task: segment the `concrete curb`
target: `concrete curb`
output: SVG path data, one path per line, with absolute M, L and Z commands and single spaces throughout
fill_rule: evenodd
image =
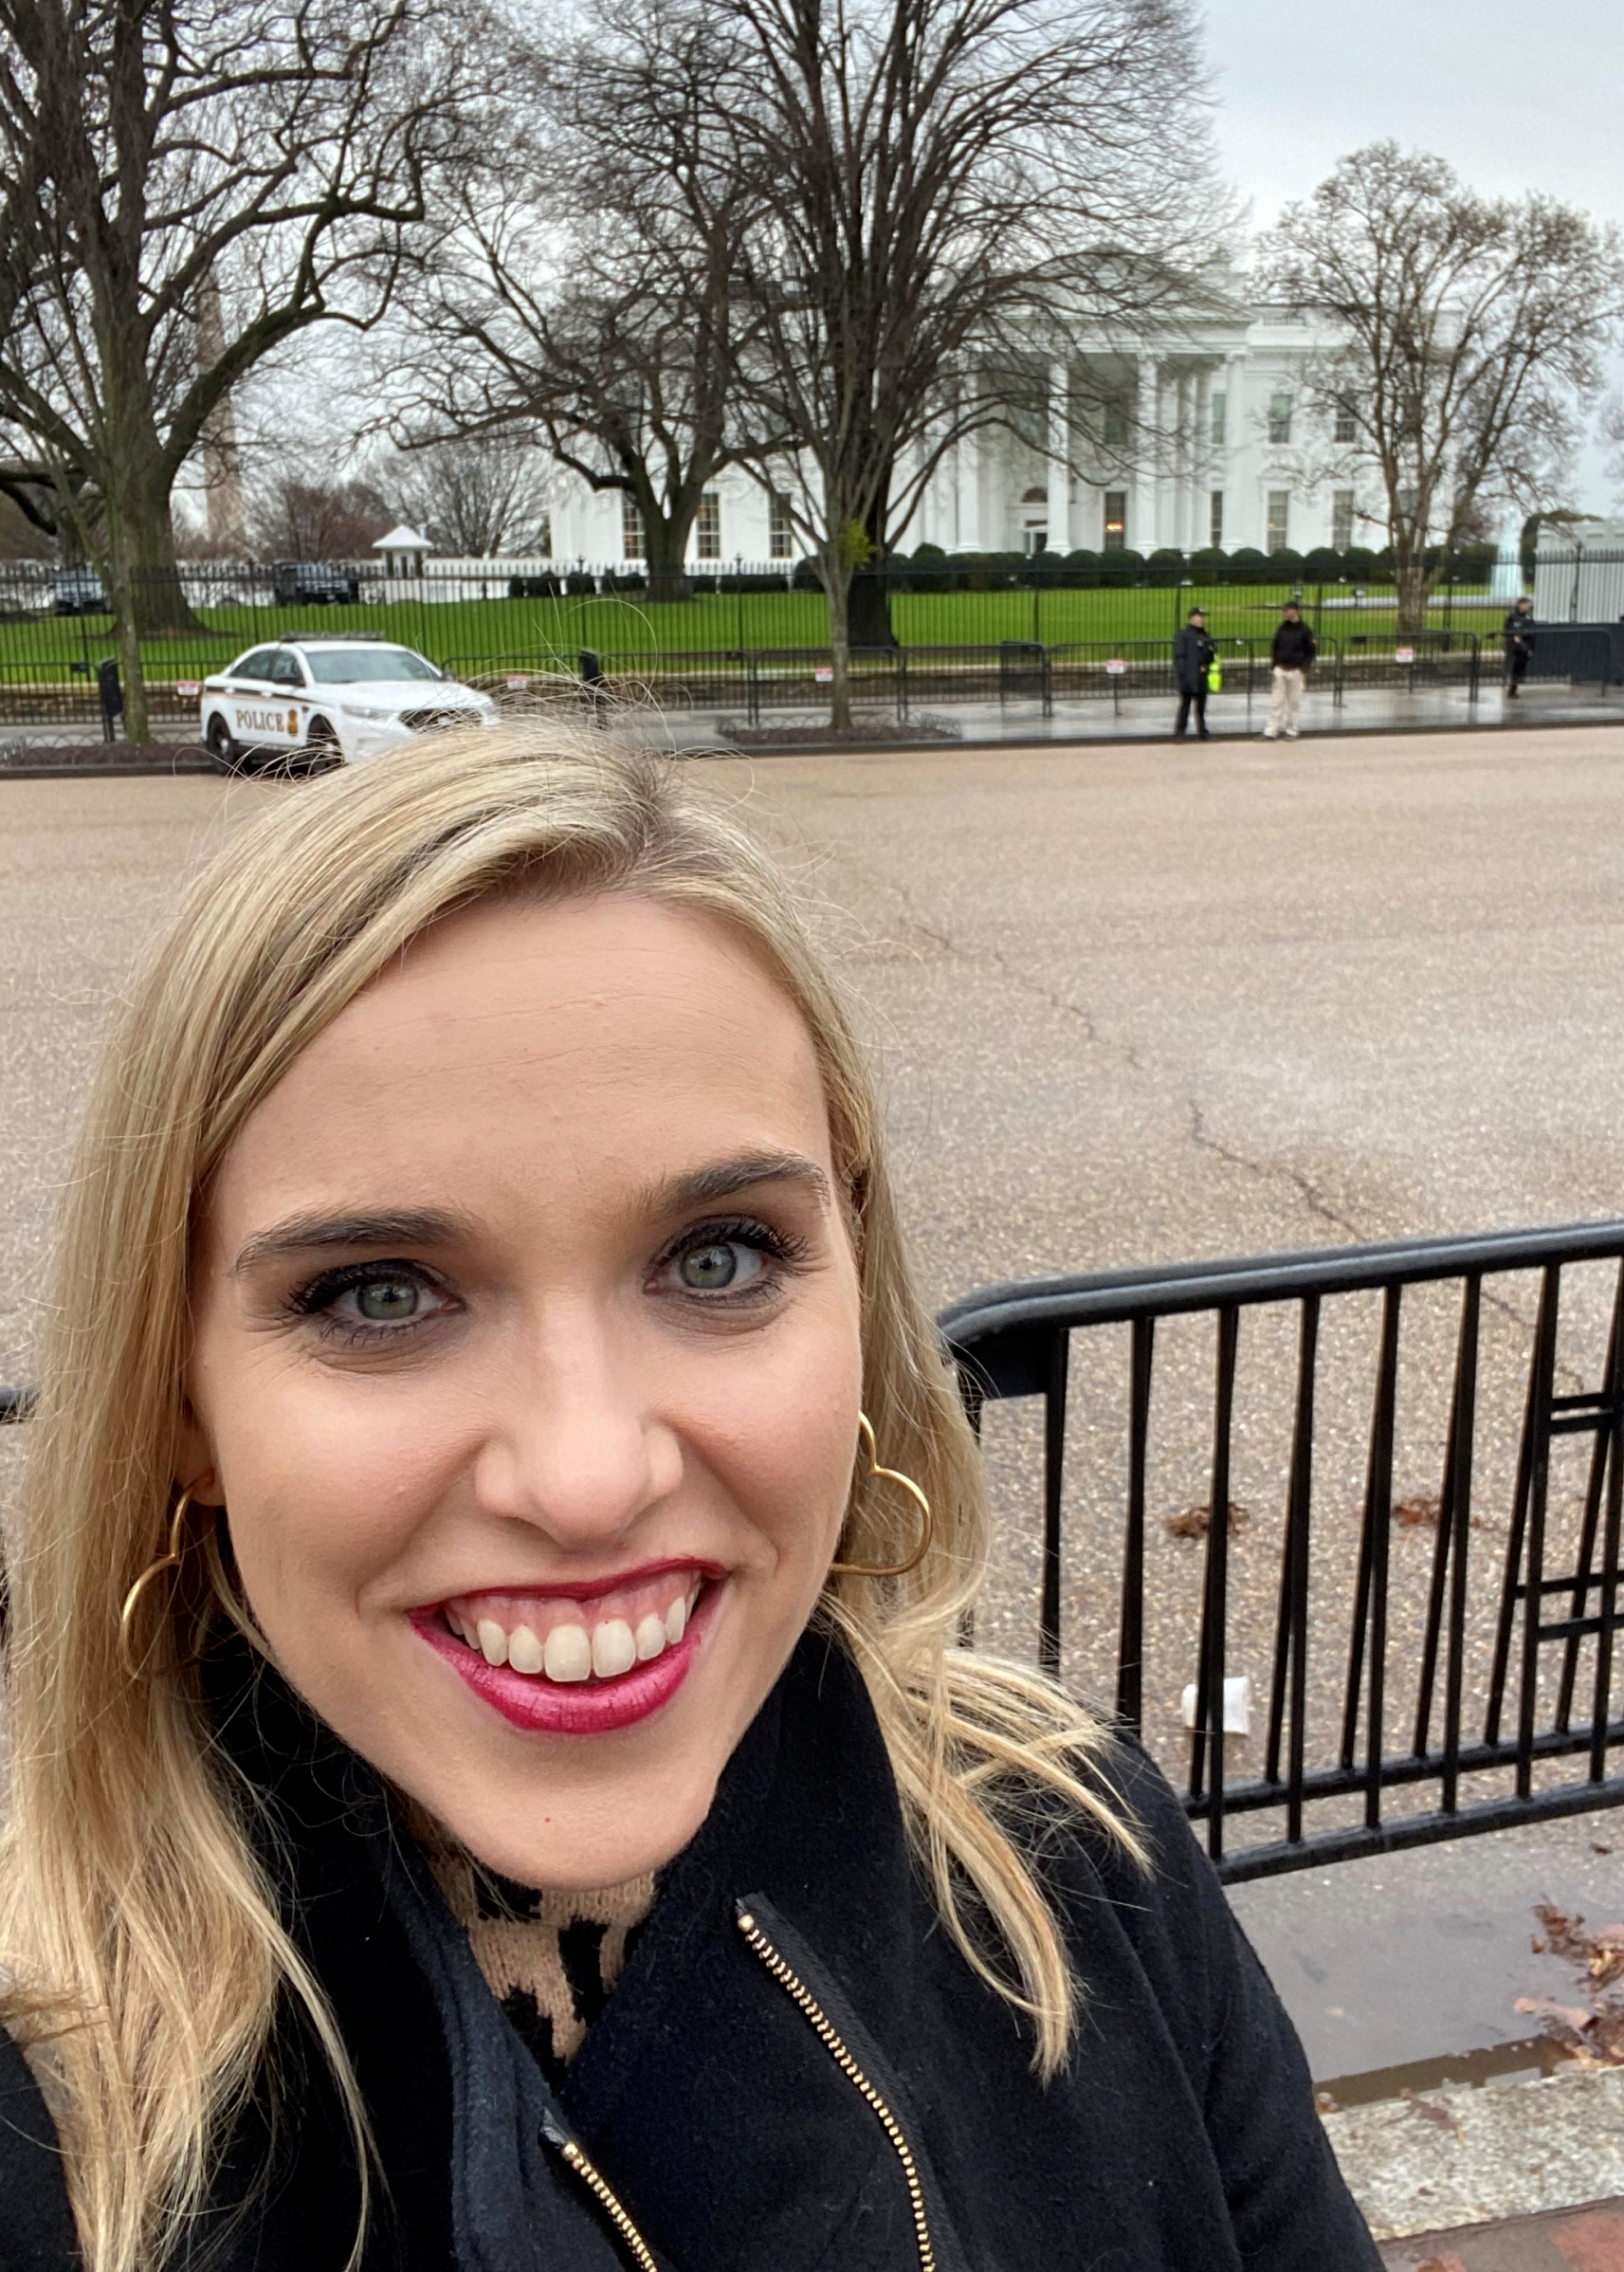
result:
M 1165 749 L 1176 739 L 1168 730 L 1129 733 L 945 738 L 940 737 L 845 742 L 811 735 L 804 741 L 759 745 L 732 743 L 720 738 L 675 746 L 674 755 L 759 760 L 808 756 L 874 757 L 905 754 L 983 754 L 990 751 Z M 1624 724 L 1624 708 L 1615 719 L 1519 716 L 1514 719 L 1471 719 L 1304 729 L 1299 742 L 1322 745 L 1355 740 L 1409 739 L 1489 732 L 1606 731 Z M 210 775 L 216 770 L 206 753 L 194 745 L 158 745 L 166 755 L 107 762 L 100 760 L 100 748 L 81 759 L 61 749 L 40 762 L 0 763 L 0 780 Z M 1261 729 L 1228 730 L 1214 726 L 1210 739 L 1228 745 L 1262 741 Z M 1187 738 L 1180 747 L 1197 745 Z
M 1383 2243 L 1563 2211 L 1624 2195 L 1624 2070 L 1574 2067 L 1542 2080 L 1414 2093 L 1327 2115 L 1323 2123 L 1341 2167 L 1378 2241 Z

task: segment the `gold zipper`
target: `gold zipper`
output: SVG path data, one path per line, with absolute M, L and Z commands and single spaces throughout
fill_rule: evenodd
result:
M 659 2272 L 657 2262 L 628 2213 L 606 2180 L 575 2142 L 570 2138 L 559 2146 L 560 2156 L 596 2198 L 641 2272 Z
M 761 1930 L 753 1915 L 743 1912 L 737 1916 L 737 1924 L 749 1948 L 806 2018 L 834 2061 L 875 2116 L 898 2157 L 906 2182 L 921 2272 L 936 2272 L 936 2257 L 930 2235 L 922 2187 L 916 2159 L 891 2109 L 866 2074 L 812 1994 Z

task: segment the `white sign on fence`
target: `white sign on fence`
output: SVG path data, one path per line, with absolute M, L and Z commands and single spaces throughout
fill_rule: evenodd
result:
M 1122 659 L 1110 659 L 1105 662 L 1104 668 L 1107 674 L 1115 676 L 1126 674 L 1126 662 Z
M 175 692 L 179 697 L 193 698 L 199 697 L 201 690 L 201 682 L 187 680 L 182 680 L 175 683 Z
M 831 683 L 833 675 L 832 666 L 819 665 L 814 668 L 814 682 L 820 684 Z
M 1413 647 L 1401 646 L 1396 649 L 1396 662 L 1401 665 L 1413 665 L 1415 659 L 1415 651 Z
M 520 675 L 508 675 L 505 680 L 505 687 L 510 690 L 522 690 L 528 688 L 530 682 L 527 676 Z

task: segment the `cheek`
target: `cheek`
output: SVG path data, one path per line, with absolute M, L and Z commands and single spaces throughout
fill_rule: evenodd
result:
M 754 1394 L 734 1408 L 724 1440 L 717 1442 L 711 1456 L 731 1497 L 759 1535 L 776 1573 L 814 1594 L 831 1557 L 846 1514 L 857 1449 L 856 1419 L 861 1390 L 861 1349 L 854 1331 L 826 1334 L 785 1353 L 754 1384 Z
M 218 1465 L 234 1552 L 250 1602 L 269 1631 L 285 1606 L 310 1617 L 351 1606 L 364 1595 L 370 1580 L 392 1568 L 440 1495 L 444 1476 L 432 1444 L 413 1440 L 398 1408 L 374 1416 L 349 1399 L 342 1413 L 325 1413 L 323 1397 L 305 1394 L 280 1415 L 273 1400 L 252 1431 L 227 1428 L 218 1448 Z

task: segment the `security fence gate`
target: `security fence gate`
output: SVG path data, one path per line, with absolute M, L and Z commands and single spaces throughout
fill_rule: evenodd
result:
M 1047 1669 L 1088 1677 L 1063 1643 L 1068 1597 L 1096 1625 L 1093 1679 L 1114 1677 L 1115 1712 L 1178 1773 L 1213 1860 L 1232 1882 L 1624 1803 L 1624 1724 L 1613 1697 L 1624 1458 L 1624 1221 L 1041 1281 L 994 1289 L 952 1306 L 940 1321 L 978 1427 L 1004 1400 L 1037 1400 L 1041 1440 L 987 1445 L 1000 1513 L 1038 1537 L 1036 1650 Z M 1338 1509 L 1314 1470 L 1333 1402 L 1337 1468 L 1363 1467 L 1358 1502 Z M 1153 1522 L 1158 1470 L 1193 1475 L 1200 1457 L 1206 1500 Z M 1259 1687 L 1261 1759 L 1238 1781 L 1230 1763 L 1250 1731 L 1251 1673 Z M 1154 1424 L 1163 1385 L 1175 1407 L 1177 1445 L 1157 1452 Z M 1578 1455 L 1570 1496 L 1554 1498 L 1559 1452 Z M 1114 1632 L 1099 1633 L 1114 1564 Z M 1262 1353 L 1256 1380 L 1241 1381 L 1249 1341 Z M 1186 1732 L 1168 1709 L 1182 1682 Z
M 940 1325 L 983 1443 L 996 1510 L 994 1586 L 1005 1623 L 978 1611 L 989 1646 L 1031 1650 L 1144 1738 L 1177 1780 L 1221 1876 L 1233 1882 L 1624 1803 L 1624 1721 L 1613 1695 L 1624 1483 L 1624 1220 L 1046 1280 L 992 1288 L 944 1310 Z M 1026 1633 L 1009 1624 L 1012 1568 L 1036 1608 Z M 0 1390 L 0 1420 L 27 1418 L 27 1392 Z

